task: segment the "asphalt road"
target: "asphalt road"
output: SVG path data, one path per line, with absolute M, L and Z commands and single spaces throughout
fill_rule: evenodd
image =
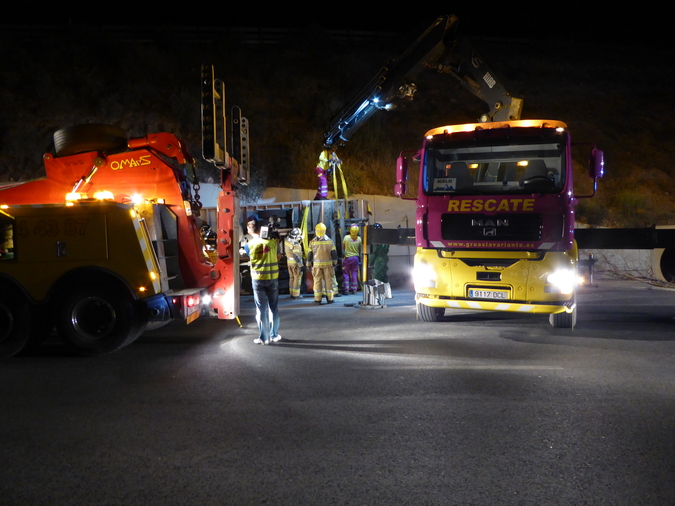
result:
M 332 306 L 313 306 L 311 299 L 283 300 L 281 332 L 287 341 L 267 347 L 252 344 L 256 334 L 251 297 L 242 299 L 243 325 L 202 318 L 188 326 L 174 324 L 149 333 L 119 353 L 95 360 L 71 356 L 55 341 L 36 353 L 0 361 L 0 505 L 224 505 L 228 504 L 319 505 L 470 505 L 675 504 L 675 292 L 655 289 L 639 283 L 602 282 L 580 294 L 579 322 L 574 331 L 551 328 L 546 317 L 486 312 L 447 312 L 444 323 L 417 322 L 411 292 L 395 292 L 385 309 L 362 309 L 344 304 L 360 302 L 360 296 L 341 297 Z

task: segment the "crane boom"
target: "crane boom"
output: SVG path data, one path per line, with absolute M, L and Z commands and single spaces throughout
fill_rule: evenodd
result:
M 522 107 L 522 99 L 511 96 L 468 40 L 457 36 L 458 17 L 451 15 L 446 15 L 438 18 L 410 47 L 395 60 L 384 65 L 375 76 L 335 118 L 331 121 L 324 134 L 324 142 L 327 147 L 345 144 L 354 132 L 377 111 L 394 109 L 400 102 L 412 100 L 417 89 L 414 80 L 423 70 L 434 69 L 441 73 L 447 73 L 456 78 L 465 89 L 487 103 L 490 110 L 480 118 L 481 122 L 512 120 L 520 119 Z

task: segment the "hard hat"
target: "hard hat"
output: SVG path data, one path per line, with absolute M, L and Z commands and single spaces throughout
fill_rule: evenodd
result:
M 352 225 L 350 228 L 350 235 L 356 236 L 359 232 L 359 227 L 356 225 Z
M 325 235 L 326 231 L 326 227 L 324 223 L 318 223 L 315 228 L 315 232 L 317 236 L 321 237 Z
M 300 237 L 302 233 L 300 229 L 298 228 L 294 228 L 289 232 L 289 236 L 293 239 L 296 239 Z
M 372 228 L 375 229 L 381 229 L 382 227 L 382 225 L 378 223 L 376 223 L 372 225 Z

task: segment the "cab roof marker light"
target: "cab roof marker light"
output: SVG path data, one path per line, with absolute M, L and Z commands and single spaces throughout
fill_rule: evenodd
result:
M 507 122 L 492 122 L 441 126 L 428 131 L 426 135 L 429 140 L 432 135 L 449 134 L 459 132 L 466 132 L 487 129 L 496 129 L 524 127 L 527 128 L 545 128 L 566 129 L 567 125 L 561 121 L 553 120 L 516 120 Z

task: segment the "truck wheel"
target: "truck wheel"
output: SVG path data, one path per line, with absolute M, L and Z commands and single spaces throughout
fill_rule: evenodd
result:
M 106 151 L 121 150 L 127 148 L 127 137 L 126 132 L 122 129 L 113 125 L 95 124 L 88 124 L 68 127 L 61 129 L 54 133 L 54 143 L 57 156 L 66 156 L 89 151 Z
M 555 328 L 562 328 L 573 329 L 576 324 L 577 314 L 577 310 L 576 305 L 571 313 L 565 312 L 553 314 L 549 315 L 549 320 L 551 325 Z
M 444 316 L 445 310 L 444 308 L 433 307 L 427 306 L 423 304 L 417 304 L 417 311 L 419 316 L 423 321 L 432 322 L 436 322 L 441 321 L 442 317 Z
M 29 305 L 22 296 L 10 292 L 0 293 L 0 358 L 10 357 L 18 353 L 24 348 L 30 337 L 31 323 Z M 4 291 L 4 287 L 0 287 L 0 292 Z
M 99 356 L 113 352 L 131 343 L 141 334 L 145 327 L 142 320 L 135 310 L 130 297 L 110 287 L 100 286 L 83 286 L 67 295 L 56 313 L 56 327 L 60 336 L 68 346 L 78 353 L 87 356 Z

